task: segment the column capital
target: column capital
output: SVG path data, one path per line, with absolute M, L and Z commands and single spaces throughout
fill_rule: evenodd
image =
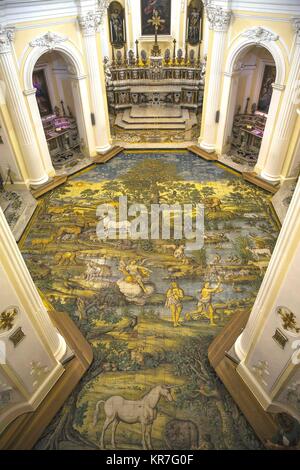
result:
M 11 51 L 11 45 L 14 39 L 15 31 L 15 27 L 11 26 L 4 26 L 0 25 L 0 54 L 3 53 L 7 53 Z
M 216 31 L 226 32 L 229 27 L 232 15 L 232 10 L 226 10 L 219 6 L 213 5 L 211 0 L 203 0 L 205 10 L 209 24 L 209 29 Z
M 300 17 L 296 17 L 292 18 L 292 23 L 296 36 L 296 43 L 299 44 L 300 44 Z
M 103 19 L 110 2 L 110 0 L 99 0 L 97 9 L 94 11 L 89 11 L 88 13 L 84 14 L 78 16 L 78 22 L 83 34 L 87 36 L 95 34 L 99 29 L 103 21 Z

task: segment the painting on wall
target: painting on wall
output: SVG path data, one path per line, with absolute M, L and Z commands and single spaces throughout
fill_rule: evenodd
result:
M 123 48 L 126 41 L 125 25 L 124 14 L 124 9 L 120 3 L 116 1 L 110 3 L 108 11 L 108 16 L 110 36 L 110 41 L 113 46 L 117 48 Z
M 148 21 L 152 19 L 154 10 L 157 11 L 162 21 L 158 33 L 160 35 L 171 35 L 171 0 L 141 0 L 141 32 L 143 36 L 155 35 L 155 30 L 153 25 Z
M 276 67 L 272 65 L 266 65 L 265 68 L 262 83 L 259 99 L 258 104 L 258 110 L 262 112 L 267 114 L 269 110 L 272 95 L 272 91 L 273 91 L 272 85 L 275 81 L 276 77 Z
M 201 0 L 191 0 L 191 1 L 188 7 L 187 16 L 187 40 L 190 45 L 197 45 L 201 41 L 202 33 L 202 24 L 203 6 Z
M 33 86 L 36 90 L 36 97 L 38 106 L 41 116 L 46 116 L 52 114 L 52 107 L 50 99 L 46 79 L 45 72 L 42 68 L 41 70 L 35 70 L 33 73 Z

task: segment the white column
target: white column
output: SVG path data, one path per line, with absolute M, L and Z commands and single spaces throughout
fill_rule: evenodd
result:
M 238 70 L 235 72 L 230 73 L 224 72 L 223 86 L 222 97 L 220 109 L 220 120 L 217 135 L 216 147 L 216 151 L 220 154 L 226 153 L 229 142 L 228 140 L 231 135 L 235 111 L 236 103 L 236 99 L 238 88 L 240 71 Z
M 293 198 L 286 216 L 273 253 L 267 270 L 259 291 L 246 327 L 235 343 L 235 350 L 239 358 L 244 361 L 253 345 L 255 338 L 262 332 L 266 318 L 272 314 L 271 309 L 278 293 L 279 288 L 283 281 L 290 261 L 299 243 L 300 223 L 300 181 L 295 190 Z
M 288 165 L 287 164 L 286 173 L 286 178 L 291 179 L 297 179 L 299 175 L 300 171 L 300 108 L 297 109 L 298 119 L 298 138 L 293 150 L 292 156 Z
M 11 283 L 17 291 L 21 302 L 31 322 L 34 324 L 42 339 L 44 344 L 49 346 L 49 349 L 58 361 L 63 357 L 66 351 L 66 345 L 65 341 L 53 325 L 46 309 L 37 290 L 28 270 L 14 238 L 5 218 L 3 213 L 0 208 L 0 257 L 1 263 L 5 268 Z
M 277 402 L 277 397 L 288 391 L 288 380 L 294 377 L 293 382 L 297 381 L 293 374 L 299 370 L 300 357 L 299 352 L 299 336 L 291 323 L 287 328 L 281 314 L 293 315 L 294 325 L 298 327 L 300 321 L 299 307 L 300 296 L 299 291 L 300 229 L 300 181 L 297 186 L 267 271 L 246 327 L 235 343 L 235 350 L 241 361 L 238 366 L 237 371 L 264 409 L 271 411 L 282 411 L 283 407 Z M 277 341 L 275 333 L 284 339 L 284 344 Z M 294 412 L 291 407 L 290 411 L 293 415 Z M 277 310 L 281 307 L 281 313 Z M 297 411 L 299 420 L 299 408 Z
M 14 32 L 13 28 L 0 26 L 0 69 L 5 88 L 4 94 L 18 140 L 28 175 L 29 181 L 31 185 L 39 185 L 47 182 L 48 178 L 47 172 L 45 171 L 32 125 L 20 84 L 19 79 L 12 52 L 12 44 Z
M 260 174 L 265 167 L 266 161 L 270 144 L 272 140 L 272 134 L 275 128 L 276 117 L 280 102 L 283 90 L 285 89 L 285 86 L 280 84 L 274 83 L 272 85 L 273 91 L 267 119 L 263 137 L 256 166 L 255 167 L 255 171 Z
M 106 90 L 103 69 L 102 64 L 99 64 L 99 58 L 97 46 L 97 31 L 100 24 L 99 14 L 92 12 L 90 12 L 85 15 L 81 15 L 78 19 L 82 32 L 85 51 L 85 55 L 87 63 L 88 76 L 91 92 L 92 112 L 95 118 L 95 124 L 94 128 L 96 147 L 96 151 L 99 153 L 103 153 L 109 150 L 111 145 L 108 110 L 106 95 Z M 100 48 L 100 40 L 98 44 Z
M 200 147 L 209 152 L 215 151 L 216 147 L 216 141 L 218 124 L 216 122 L 216 114 L 219 109 L 221 93 L 223 63 L 224 59 L 227 35 L 227 31 L 230 23 L 231 11 L 209 5 L 206 8 L 206 13 L 209 23 L 209 27 L 213 32 L 213 39 L 212 50 L 210 60 L 210 66 L 208 63 L 209 77 L 205 83 L 208 88 L 206 98 L 205 114 L 203 117 L 203 126 L 201 132 L 201 139 L 199 139 Z
M 58 332 L 53 325 L 35 287 L 2 211 L 0 208 L 0 282 L 1 286 L 0 305 L 0 314 L 9 311 L 14 311 L 15 315 L 11 319 L 11 324 L 0 326 L 0 393 L 4 387 L 9 390 L 8 402 L 3 404 L 0 408 L 0 434 L 6 426 L 16 418 L 26 412 L 34 411 L 57 382 L 65 370 L 60 361 L 66 353 L 66 344 L 64 339 Z
M 128 1 L 125 1 L 124 9 L 126 28 L 126 34 L 127 50 L 132 49 L 134 52 L 135 48 L 135 38 L 133 37 L 132 30 L 132 20 L 133 22 L 132 13 L 132 6 L 130 0 L 126 0 Z M 106 24 L 108 24 L 107 19 L 106 20 Z M 107 40 L 108 45 L 109 44 L 109 40 Z M 105 54 L 108 56 L 111 54 Z M 109 33 L 108 36 L 106 37 L 109 37 Z
M 30 109 L 36 135 L 39 147 L 40 153 L 43 159 L 43 163 L 47 173 L 50 176 L 55 176 L 55 170 L 52 164 L 51 156 L 50 155 L 41 118 L 37 103 L 36 96 L 36 89 L 34 88 L 32 89 L 26 90 L 25 89 L 23 93 Z
M 96 156 L 95 145 L 95 141 L 93 129 L 91 125 L 90 109 L 89 102 L 87 87 L 87 76 L 80 76 L 78 77 L 72 77 L 71 81 L 72 85 L 73 94 L 75 109 L 78 110 L 77 114 L 77 118 L 80 134 L 84 139 L 85 143 L 86 151 L 87 156 Z
M 291 61 L 291 65 L 288 79 L 277 121 L 275 130 L 265 164 L 262 170 L 261 176 L 266 179 L 275 182 L 281 180 L 281 173 L 288 148 L 289 143 L 293 130 L 297 115 L 296 110 L 297 101 L 296 96 L 299 85 L 300 69 L 300 18 L 293 21 L 296 31 L 296 41 L 293 55 Z

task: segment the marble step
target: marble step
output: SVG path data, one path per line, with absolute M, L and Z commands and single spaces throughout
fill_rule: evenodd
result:
M 132 124 L 171 124 L 169 123 L 175 124 L 179 123 L 180 124 L 184 124 L 187 119 L 189 119 L 189 114 L 187 110 L 183 113 L 182 117 L 166 117 L 156 116 L 148 117 L 150 116 L 138 117 L 134 117 L 130 114 L 130 110 L 125 110 L 122 119 L 125 123 Z
M 172 119 L 169 119 L 168 122 L 157 122 L 156 120 L 152 120 L 152 122 L 142 122 L 138 119 L 131 120 L 128 122 L 128 114 L 125 110 L 123 113 L 119 113 L 116 118 L 115 123 L 118 127 L 128 130 L 141 130 L 154 129 L 161 130 L 159 129 L 179 130 L 183 130 L 187 131 L 197 124 L 197 116 L 193 113 L 191 113 L 187 110 L 183 110 L 183 114 L 186 118 L 180 122 L 177 122 Z
M 154 117 L 167 118 L 178 118 L 182 117 L 182 109 L 180 106 L 152 105 L 140 105 L 138 106 L 133 106 L 130 111 L 130 116 L 134 118 L 150 118 Z
M 128 123 L 123 120 L 123 116 L 119 114 L 116 118 L 115 123 L 118 127 L 128 130 L 135 130 L 156 129 L 181 129 L 185 130 L 186 126 L 185 122 L 179 123 L 154 123 L 156 122 L 148 123 L 135 123 L 137 122 L 132 123 Z

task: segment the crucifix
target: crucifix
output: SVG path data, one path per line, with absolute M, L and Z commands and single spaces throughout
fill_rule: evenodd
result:
M 165 25 L 165 20 L 164 20 L 160 18 L 158 10 L 154 9 L 152 18 L 148 20 L 148 23 L 152 25 L 154 27 L 155 31 L 155 43 L 151 52 L 153 56 L 158 56 L 162 53 L 161 52 L 159 48 L 158 42 L 157 40 L 158 30 L 164 23 Z

